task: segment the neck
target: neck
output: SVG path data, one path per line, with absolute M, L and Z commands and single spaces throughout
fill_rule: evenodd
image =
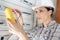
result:
M 51 22 L 52 18 L 49 18 L 43 22 L 44 27 L 46 27 L 49 22 Z

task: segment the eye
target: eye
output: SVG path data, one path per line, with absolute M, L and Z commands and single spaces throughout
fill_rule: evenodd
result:
M 40 10 L 40 12 L 43 12 L 43 10 Z
M 38 12 L 36 11 L 35 11 L 36 13 Z

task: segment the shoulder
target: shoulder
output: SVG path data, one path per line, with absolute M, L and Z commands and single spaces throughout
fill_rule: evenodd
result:
M 60 24 L 56 22 L 55 25 L 56 23 L 56 29 L 55 33 L 60 33 Z
M 60 24 L 57 23 L 56 33 L 57 32 L 59 32 L 60 34 Z
M 56 28 L 57 27 L 55 31 L 52 39 L 55 40 L 60 40 L 60 24 L 56 23 L 57 24 Z

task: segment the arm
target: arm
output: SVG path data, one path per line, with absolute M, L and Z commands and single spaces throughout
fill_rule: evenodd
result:
M 23 21 L 22 17 L 21 12 L 20 12 L 16 9 L 14 9 L 14 13 L 16 13 L 18 17 L 18 20 L 17 18 L 16 23 L 14 23 L 9 19 L 7 19 L 7 22 L 9 27 L 7 28 L 9 28 L 9 32 L 10 32 L 17 35 L 18 37 L 19 35 L 20 40 L 29 40 L 29 39 L 26 34 L 23 28 Z
M 29 39 L 26 34 L 25 32 L 23 32 L 19 33 L 18 37 L 19 35 L 19 40 L 29 40 Z

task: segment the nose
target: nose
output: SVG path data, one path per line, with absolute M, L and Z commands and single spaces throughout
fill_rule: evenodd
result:
M 38 17 L 40 17 L 40 14 L 38 13 L 35 15 Z

